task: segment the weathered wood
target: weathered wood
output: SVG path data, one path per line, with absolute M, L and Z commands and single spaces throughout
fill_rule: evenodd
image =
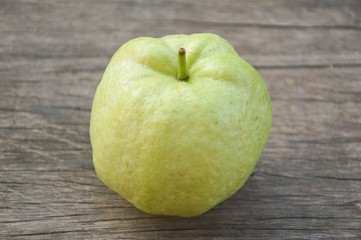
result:
M 70 1 L 0 0 L 0 239 L 267 239 L 361 239 L 361 75 L 361 1 L 235 1 L 172 1 L 168 0 L 146 1 Z M 142 213 L 104 186 L 97 178 L 92 164 L 88 130 L 89 116 L 93 94 L 110 56 L 122 43 L 136 36 L 161 36 L 173 33 L 189 33 L 194 32 L 215 32 L 222 35 L 235 45 L 238 52 L 260 70 L 270 90 L 274 110 L 271 138 L 251 178 L 237 194 L 200 217 L 187 219 L 152 216 Z

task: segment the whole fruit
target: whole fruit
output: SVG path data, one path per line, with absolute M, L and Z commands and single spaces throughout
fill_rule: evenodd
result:
M 93 152 L 93 160 L 97 175 L 108 187 L 118 193 L 138 208 L 150 214 L 189 217 L 199 215 L 231 196 L 243 185 L 252 172 L 269 136 L 272 114 L 270 97 L 263 79 L 252 66 L 240 58 L 235 50 L 226 40 L 215 34 L 194 34 L 192 35 L 171 35 L 160 38 L 143 37 L 134 39 L 121 46 L 112 58 L 96 91 L 91 112 L 90 133 Z

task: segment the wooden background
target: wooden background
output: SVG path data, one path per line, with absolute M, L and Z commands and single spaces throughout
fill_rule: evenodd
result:
M 95 0 L 74 1 L 70 0 L 0 0 L 0 239 L 268 239 L 361 239 L 361 1 L 336 0 L 322 1 L 311 0 L 293 1 L 183 0 L 136 0 L 109 1 Z M 151 36 L 158 37 L 174 33 L 190 33 L 195 32 L 213 32 L 222 35 L 233 44 L 241 56 L 259 69 L 269 88 L 273 105 L 273 125 L 270 140 L 251 178 L 236 195 L 200 217 L 188 219 L 147 215 L 139 211 L 100 182 L 96 177 L 92 163 L 88 129 L 92 98 L 106 65 L 113 53 L 120 45 L 137 36 Z

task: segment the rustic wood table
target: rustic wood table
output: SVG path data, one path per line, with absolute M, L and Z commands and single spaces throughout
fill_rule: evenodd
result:
M 0 0 L 0 239 L 268 239 L 361 239 L 361 1 L 312 0 L 294 1 L 282 0 L 270 1 L 204 0 L 106 1 L 98 0 L 72 1 Z M 128 40 L 138 36 L 163 36 L 169 33 L 213 32 L 220 34 L 231 42 L 242 57 L 254 65 L 262 74 L 270 91 L 273 105 L 273 123 L 270 140 L 252 176 L 238 193 L 202 216 L 188 219 L 148 215 L 141 212 L 101 183 L 95 175 L 89 139 L 89 118 L 93 95 L 108 61 L 117 48 Z

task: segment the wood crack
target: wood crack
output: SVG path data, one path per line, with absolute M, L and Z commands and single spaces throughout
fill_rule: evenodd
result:
M 257 63 L 256 62 L 253 66 L 257 69 L 273 70 L 284 69 L 321 69 L 330 68 L 328 69 L 337 68 L 361 68 L 361 63 L 350 63 L 346 64 L 342 63 L 334 63 L 316 64 L 308 65 L 304 64 L 294 65 L 257 65 Z
M 180 23 L 181 22 L 186 23 L 197 24 L 201 24 L 214 26 L 221 27 L 246 28 L 250 28 L 271 29 L 278 29 L 293 30 L 291 29 L 300 30 L 308 30 L 312 29 L 317 30 L 330 30 L 334 29 L 341 30 L 348 30 L 359 31 L 361 30 L 361 26 L 357 25 L 308 25 L 286 24 L 279 24 L 257 23 L 252 23 L 230 22 L 222 22 L 210 21 L 206 21 L 191 19 L 172 19 L 172 22 Z

